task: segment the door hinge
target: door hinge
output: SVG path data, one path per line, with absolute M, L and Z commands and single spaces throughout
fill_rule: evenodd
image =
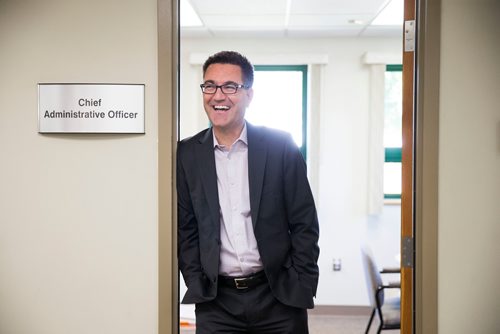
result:
M 415 51 L 415 20 L 409 20 L 404 22 L 404 51 L 407 52 L 411 52 Z
M 401 263 L 402 267 L 413 268 L 414 266 L 414 241 L 413 237 L 403 237 L 402 242 L 402 256 Z

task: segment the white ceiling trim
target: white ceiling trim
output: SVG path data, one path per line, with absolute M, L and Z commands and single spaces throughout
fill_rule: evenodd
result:
M 369 65 L 382 64 L 402 64 L 402 54 L 400 53 L 390 53 L 370 52 L 366 52 L 363 56 L 361 61 L 365 64 Z
M 273 65 L 277 64 L 284 65 L 301 65 L 305 64 L 318 65 L 324 65 L 329 63 L 328 55 L 324 54 L 252 54 L 247 54 L 246 57 L 251 61 L 253 65 Z M 205 53 L 192 53 L 189 57 L 189 63 L 192 65 L 202 65 L 205 61 L 211 54 Z

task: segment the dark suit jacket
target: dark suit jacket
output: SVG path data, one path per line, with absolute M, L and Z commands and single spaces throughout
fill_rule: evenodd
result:
M 247 123 L 250 204 L 253 227 L 265 273 L 274 296 L 284 304 L 301 308 L 312 308 L 317 286 L 319 272 L 317 264 L 319 253 L 318 241 L 319 229 L 314 201 L 307 179 L 305 162 L 290 135 L 283 132 L 262 127 L 253 126 Z M 178 144 L 177 157 L 178 227 L 178 255 L 179 265 L 188 289 L 183 299 L 182 303 L 200 303 L 216 298 L 219 266 L 220 232 L 220 212 L 212 130 L 207 129 L 188 139 L 183 140 Z

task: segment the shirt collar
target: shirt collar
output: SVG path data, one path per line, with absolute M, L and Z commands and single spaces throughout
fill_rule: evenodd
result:
M 240 135 L 238 139 L 237 138 L 233 144 L 239 141 L 243 142 L 246 145 L 248 145 L 247 136 L 247 126 L 246 122 L 244 122 L 244 126 Z M 212 131 L 213 139 L 213 144 L 214 148 L 218 147 L 222 147 L 223 146 L 219 144 L 215 135 L 214 131 Z

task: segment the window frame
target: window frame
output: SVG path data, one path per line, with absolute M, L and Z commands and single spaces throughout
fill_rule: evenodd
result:
M 384 163 L 402 163 L 402 147 L 384 147 L 385 154 Z M 386 64 L 386 72 L 402 72 L 403 68 L 402 64 Z M 397 194 L 389 193 L 384 193 L 384 199 L 401 199 L 401 193 Z
M 308 79 L 308 65 L 254 65 L 254 72 L 260 71 L 279 72 L 279 71 L 288 72 L 301 72 L 302 74 L 302 135 L 302 142 L 299 148 L 301 153 L 306 161 L 307 157 L 307 120 L 308 92 L 307 77 Z

